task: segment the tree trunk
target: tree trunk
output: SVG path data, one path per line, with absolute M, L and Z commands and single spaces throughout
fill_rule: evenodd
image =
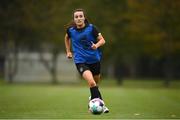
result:
M 169 87 L 170 85 L 171 80 L 172 82 L 172 66 L 171 61 L 172 63 L 171 55 L 167 55 L 165 60 L 164 63 L 164 77 L 165 75 L 164 85 L 165 87 Z
M 58 52 L 56 52 L 52 53 L 52 58 L 53 59 L 49 60 L 44 59 L 44 57 L 42 51 L 39 52 L 40 57 L 40 61 L 42 62 L 45 67 L 49 72 L 51 76 L 52 80 L 52 84 L 57 84 L 57 64 Z M 50 64 L 51 63 L 53 64 Z
M 8 68 L 7 73 L 8 71 L 7 76 L 8 74 L 8 79 L 9 83 L 13 83 L 14 77 L 16 75 L 18 68 L 18 53 L 17 46 L 15 46 L 15 50 L 10 52 L 10 53 L 7 59 L 8 64 Z
M 52 68 L 51 68 L 52 82 L 53 84 L 57 84 L 57 60 L 58 54 L 54 53 L 52 59 Z

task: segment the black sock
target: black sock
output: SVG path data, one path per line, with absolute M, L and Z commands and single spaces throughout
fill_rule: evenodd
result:
M 95 98 L 99 98 L 102 99 L 102 98 L 101 94 L 97 86 L 92 87 L 90 88 L 91 96 L 91 100 Z

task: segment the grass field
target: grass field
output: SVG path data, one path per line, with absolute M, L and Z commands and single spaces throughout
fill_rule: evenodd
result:
M 79 85 L 58 85 L 36 84 L 14 84 L 10 85 L 2 83 L 0 85 L 0 118 L 7 119 L 11 118 L 18 119 L 56 119 L 54 118 L 63 119 L 176 119 L 180 118 L 180 91 L 179 82 L 173 84 L 176 87 L 165 88 L 160 84 L 156 82 L 146 82 L 142 84 L 135 82 L 124 83 L 124 86 L 118 86 L 113 83 L 103 82 L 100 88 L 106 103 L 110 110 L 110 113 L 107 114 L 95 115 L 88 113 L 87 106 L 89 94 L 89 90 L 85 84 Z

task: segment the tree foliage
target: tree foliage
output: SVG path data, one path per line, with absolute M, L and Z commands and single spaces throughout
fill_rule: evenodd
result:
M 17 45 L 24 49 L 36 50 L 44 48 L 49 51 L 54 55 L 64 50 L 64 43 L 65 25 L 72 20 L 72 13 L 74 9 L 79 8 L 85 9 L 88 19 L 99 28 L 106 40 L 106 45 L 102 47 L 104 54 L 104 61 L 120 62 L 131 64 L 137 63 L 137 60 L 143 56 L 147 56 L 152 59 L 160 60 L 169 56 L 175 60 L 179 60 L 180 48 L 180 39 L 179 35 L 180 27 L 179 21 L 180 15 L 180 0 L 150 0 L 146 1 L 140 0 L 100 0 L 96 1 L 88 0 L 65 0 L 17 0 L 6 0 L 0 2 L 0 26 L 1 44 L 7 43 L 8 49 L 17 46 Z M 0 48 L 2 49 L 2 44 Z

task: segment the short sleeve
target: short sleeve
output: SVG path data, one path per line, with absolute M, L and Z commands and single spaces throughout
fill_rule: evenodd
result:
M 98 29 L 96 28 L 98 27 L 93 26 L 93 35 L 96 39 L 98 37 L 100 33 Z
M 69 38 L 72 36 L 70 36 L 69 27 L 68 29 L 67 27 L 66 32 Z

